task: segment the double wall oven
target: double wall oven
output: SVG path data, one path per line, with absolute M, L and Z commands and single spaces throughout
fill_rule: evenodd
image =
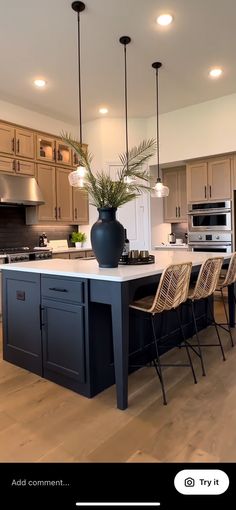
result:
M 226 200 L 224 201 L 197 203 L 190 203 L 188 207 L 188 241 L 189 247 L 192 251 L 221 252 L 232 252 L 232 209 L 230 200 Z

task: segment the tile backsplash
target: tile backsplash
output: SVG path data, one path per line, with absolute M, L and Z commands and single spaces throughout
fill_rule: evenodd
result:
M 176 234 L 176 238 L 179 238 L 183 239 L 184 242 L 186 242 L 186 239 L 185 234 L 186 234 L 188 230 L 187 223 L 176 223 L 172 224 L 171 225 L 171 231 Z
M 70 236 L 73 230 L 77 230 L 75 226 L 47 225 L 36 225 L 30 226 L 25 224 L 25 206 L 0 206 L 0 248 L 14 247 L 27 246 L 31 247 L 39 245 L 39 237 L 42 232 L 46 232 L 48 240 L 67 239 L 69 245 L 73 246 L 70 242 Z

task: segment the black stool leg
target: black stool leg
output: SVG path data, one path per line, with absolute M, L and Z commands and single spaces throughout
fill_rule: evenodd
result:
M 214 316 L 213 311 L 210 304 L 209 299 L 207 301 L 211 317 L 211 319 L 216 331 L 219 343 L 220 348 L 222 353 L 223 360 L 226 361 L 226 360 L 223 347 L 219 333 L 218 329 Z
M 162 373 L 162 368 L 160 362 L 159 352 L 157 339 L 156 336 L 154 320 L 154 316 L 152 314 L 151 316 L 152 328 L 156 351 L 156 355 L 157 365 L 154 361 L 154 365 L 159 376 L 160 381 L 162 390 L 163 398 L 163 404 L 166 405 L 167 405 L 166 393 L 165 392 L 164 381 Z M 157 369 L 158 367 L 158 371 Z
M 230 334 L 231 344 L 233 348 L 234 344 L 234 343 L 232 335 L 228 316 L 225 302 L 224 298 L 223 291 L 224 290 L 220 289 L 222 301 L 224 309 L 226 320 L 228 328 L 229 336 Z
M 193 365 L 189 350 L 189 347 L 186 341 L 186 339 L 184 331 L 181 320 L 179 308 L 178 308 L 176 309 L 175 310 L 177 315 L 179 326 L 181 332 L 184 345 L 185 345 L 187 354 L 189 361 L 190 366 L 192 371 L 194 382 L 196 385 L 197 381 Z
M 199 356 L 201 361 L 202 373 L 203 376 L 206 376 L 206 374 L 203 359 L 202 352 L 200 344 L 198 332 L 196 319 L 194 306 L 194 302 L 191 299 L 191 307 L 194 324 L 195 332 L 197 340 L 198 346 Z

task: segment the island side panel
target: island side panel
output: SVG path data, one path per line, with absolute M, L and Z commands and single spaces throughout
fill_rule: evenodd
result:
M 90 282 L 90 301 L 104 304 L 111 304 L 112 330 L 112 334 L 115 376 L 117 401 L 117 408 L 123 410 L 128 407 L 128 363 L 129 341 L 129 304 L 130 300 L 129 293 L 129 282 L 115 282 L 92 280 Z
M 43 371 L 42 364 L 42 351 L 40 322 L 40 274 L 21 272 L 11 272 L 3 271 L 3 359 L 16 365 L 42 376 Z

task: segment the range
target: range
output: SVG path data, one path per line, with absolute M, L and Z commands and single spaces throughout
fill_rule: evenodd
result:
M 48 249 L 33 248 L 27 247 L 18 247 L 12 248 L 0 248 L 1 263 L 13 263 L 25 261 L 38 260 L 47 259 L 52 258 L 52 251 Z

